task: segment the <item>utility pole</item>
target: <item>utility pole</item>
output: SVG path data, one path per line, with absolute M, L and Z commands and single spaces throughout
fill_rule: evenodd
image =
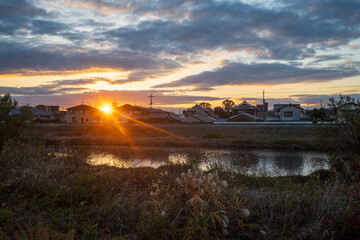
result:
M 147 97 L 151 98 L 150 99 L 150 105 L 149 103 L 150 106 L 150 110 L 152 108 L 153 102 L 153 98 L 155 97 L 151 92 L 151 95 Z
M 320 101 L 320 108 L 322 108 L 322 98 Z

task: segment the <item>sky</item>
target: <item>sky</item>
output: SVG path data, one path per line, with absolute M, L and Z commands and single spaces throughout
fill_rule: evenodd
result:
M 154 106 L 165 109 L 183 109 L 201 102 L 210 102 L 213 107 L 220 106 L 223 99 L 231 99 L 238 104 L 245 100 L 253 104 L 261 104 L 263 89 L 270 107 L 275 103 L 299 103 L 305 108 L 319 107 L 320 102 L 326 103 L 330 97 L 342 94 L 360 98 L 360 0 L 280 0 L 276 1 L 254 0 L 159 0 L 155 1 L 141 0 L 10 0 L 0 0 L 0 94 L 10 93 L 22 104 L 35 105 L 39 104 L 56 105 L 66 108 L 83 103 L 100 107 L 116 101 L 119 105 L 125 103 L 148 106 L 150 93 L 154 95 Z

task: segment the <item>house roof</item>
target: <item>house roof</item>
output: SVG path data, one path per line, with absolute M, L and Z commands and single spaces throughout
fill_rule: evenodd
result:
M 288 103 L 290 104 L 280 104 L 283 106 L 281 106 L 276 109 L 275 108 L 276 103 L 274 106 L 274 110 L 279 110 L 286 107 L 293 107 L 297 108 L 301 110 L 302 110 L 304 109 L 300 107 L 300 104 L 294 104 Z
M 214 119 L 217 119 L 217 117 L 212 111 L 201 106 L 197 104 L 195 105 L 191 108 L 187 109 L 187 112 L 189 112 L 193 114 L 198 113 L 196 114 L 200 114 L 206 117 L 210 117 Z
M 30 108 L 30 109 L 35 116 L 48 117 L 49 117 L 53 114 L 51 112 L 47 112 L 40 110 L 36 108 Z
M 254 119 L 259 121 L 263 121 L 264 119 L 260 117 L 256 116 L 253 115 L 245 112 L 242 112 L 238 114 L 229 118 L 229 120 L 232 120 L 237 118 L 243 116 L 250 119 L 254 120 Z
M 166 119 L 166 118 L 171 120 L 180 121 L 180 117 L 176 114 L 169 112 L 161 111 L 163 112 L 150 112 L 149 114 L 145 115 L 144 116 L 145 119 L 153 119 L 153 120 L 157 119 L 161 120 L 162 119 Z
M 66 109 L 69 110 L 83 110 L 94 111 L 98 111 L 100 110 L 94 107 L 93 107 L 83 104 L 80 105 L 79 105 L 72 107 Z
M 258 109 L 254 106 L 245 101 L 241 102 L 243 103 L 237 105 L 231 108 L 234 110 L 235 109 L 245 110 L 252 109 L 250 110 L 254 110 Z
M 290 104 L 274 104 L 274 106 L 273 110 L 278 110 L 282 108 L 290 105 L 291 106 L 296 107 L 302 109 L 300 104 L 294 104 L 288 103 Z
M 31 110 L 30 111 L 35 115 L 33 116 L 46 117 L 51 117 L 52 113 L 50 112 L 46 112 L 33 107 L 29 109 Z M 10 115 L 17 115 L 21 114 L 21 110 L 20 108 L 16 108 L 12 110 L 11 110 L 9 114 Z
M 211 118 L 207 116 L 200 114 L 196 113 L 182 120 L 182 122 L 186 122 L 190 123 L 194 122 L 203 123 L 210 123 L 215 121 Z

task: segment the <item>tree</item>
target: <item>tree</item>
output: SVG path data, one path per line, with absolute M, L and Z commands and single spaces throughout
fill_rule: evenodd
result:
M 202 102 L 204 103 L 200 103 L 199 105 L 204 108 L 209 110 L 213 110 L 211 108 L 211 104 L 206 102 Z
M 335 148 L 337 152 L 340 150 L 353 151 L 353 150 L 360 153 L 360 100 L 354 101 L 356 100 L 348 96 L 344 96 L 340 95 L 339 99 L 330 98 L 328 105 L 330 109 L 330 113 L 334 120 L 330 123 L 320 125 L 318 133 L 318 137 L 320 137 L 322 141 L 330 143 L 330 148 Z
M 227 111 L 227 114 L 234 105 L 235 107 L 235 103 L 231 100 L 227 99 L 223 101 L 222 104 L 222 105 L 225 110 L 226 113 Z
M 332 168 L 349 176 L 354 176 L 358 175 L 360 178 L 360 171 L 353 171 L 355 165 L 360 167 L 360 157 L 359 159 L 360 151 L 360 99 L 356 100 L 348 96 L 340 96 L 339 99 L 330 98 L 328 105 L 330 108 L 333 121 L 321 124 L 316 128 L 317 138 L 320 145 L 321 146 L 330 153 Z
M 28 106 L 22 107 L 17 112 L 16 110 L 18 106 L 18 102 L 11 98 L 10 94 L 5 94 L 4 96 L 0 95 L 0 151 L 1 153 L 4 143 L 12 139 L 19 137 L 24 129 L 28 126 L 30 122 L 33 118 L 33 115 Z
M 222 107 L 218 106 L 219 107 L 215 107 L 214 110 L 214 114 L 222 118 L 226 118 L 227 116 L 227 115 Z
M 316 109 L 316 108 L 312 111 L 311 115 L 313 120 L 316 121 L 320 120 L 322 121 L 324 120 L 326 116 L 326 112 L 325 112 L 324 108 Z

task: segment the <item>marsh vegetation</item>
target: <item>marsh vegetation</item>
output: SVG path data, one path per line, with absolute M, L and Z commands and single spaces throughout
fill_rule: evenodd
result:
M 63 141 L 49 142 L 49 136 L 37 135 L 21 130 L 21 134 L 13 135 L 4 140 L 0 158 L 0 239 L 7 239 L 357 239 L 360 233 L 360 191 L 359 178 L 360 168 L 352 163 L 358 163 L 359 159 L 356 153 L 352 154 L 353 159 L 346 169 L 330 166 L 330 170 L 320 170 L 305 176 L 254 176 L 242 171 L 231 171 L 216 164 L 209 168 L 204 168 L 192 161 L 169 161 L 155 168 L 149 167 L 123 168 L 109 164 L 94 164 L 91 160 L 95 151 L 85 151 L 77 146 L 70 146 Z M 104 152 L 107 140 L 103 138 L 104 144 L 99 145 Z M 132 145 L 134 155 L 139 146 Z

